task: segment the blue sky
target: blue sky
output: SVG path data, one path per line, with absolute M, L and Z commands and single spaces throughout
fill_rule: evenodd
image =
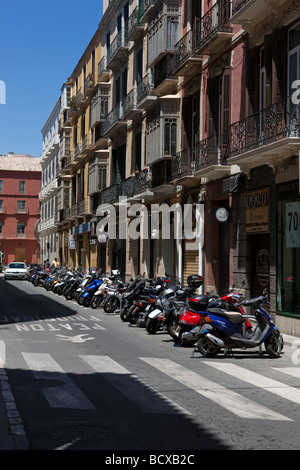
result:
M 11 150 L 16 154 L 30 154 L 39 158 L 42 151 L 42 139 L 41 130 L 59 97 L 62 85 L 71 74 L 85 49 L 95 33 L 102 15 L 102 0 L 88 0 L 84 2 L 76 0 L 8 0 L 1 2 L 0 13 L 0 80 L 5 83 L 6 93 L 6 104 L 0 104 L 0 154 L 8 154 Z

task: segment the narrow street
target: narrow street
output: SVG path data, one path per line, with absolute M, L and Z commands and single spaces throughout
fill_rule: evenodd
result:
M 5 366 L 9 381 L 31 448 L 35 450 L 73 449 L 114 450 L 162 450 L 190 452 L 200 450 L 299 449 L 300 412 L 299 365 L 293 363 L 295 348 L 287 341 L 281 359 L 271 359 L 266 355 L 260 358 L 258 351 L 236 352 L 233 357 L 218 356 L 214 359 L 203 359 L 197 353 L 192 358 L 192 348 L 174 346 L 170 336 L 163 331 L 151 336 L 143 329 L 122 322 L 118 314 L 106 314 L 100 309 L 85 308 L 25 281 L 5 281 L 0 277 L 0 340 L 5 343 L 6 362 Z

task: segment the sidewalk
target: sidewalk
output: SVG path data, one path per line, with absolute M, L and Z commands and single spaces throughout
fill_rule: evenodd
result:
M 22 421 L 17 409 L 4 366 L 0 362 L 0 450 L 29 450 L 29 445 L 23 425 Z
M 30 450 L 29 443 L 27 439 L 25 430 L 23 426 L 22 421 L 17 409 L 4 366 L 0 362 L 0 450 Z M 293 342 L 298 340 L 300 343 L 300 338 L 283 334 L 285 344 L 292 346 Z

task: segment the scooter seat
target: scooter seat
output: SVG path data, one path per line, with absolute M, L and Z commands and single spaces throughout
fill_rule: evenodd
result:
M 240 324 L 246 321 L 244 317 L 241 313 L 237 312 L 229 312 L 222 310 L 224 309 L 216 308 L 211 308 L 210 310 L 209 308 L 209 313 L 211 313 L 226 319 L 229 321 L 233 324 Z

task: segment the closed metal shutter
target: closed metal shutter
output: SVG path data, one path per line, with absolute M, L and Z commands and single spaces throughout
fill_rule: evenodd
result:
M 190 244 L 191 246 L 191 241 L 185 241 L 184 244 L 184 256 L 183 277 L 183 283 L 186 287 L 187 283 L 187 277 L 194 274 L 200 274 L 198 273 L 199 267 L 199 250 L 193 250 L 187 249 Z

